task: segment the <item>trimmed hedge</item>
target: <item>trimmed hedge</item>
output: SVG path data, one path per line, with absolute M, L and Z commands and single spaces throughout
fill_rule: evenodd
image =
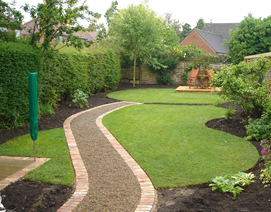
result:
M 111 49 L 99 49 L 95 48 L 80 52 L 69 49 L 67 51 L 63 50 L 56 54 L 41 61 L 41 54 L 38 50 L 26 45 L 18 43 L 12 43 L 0 42 L 0 74 L 1 78 L 0 83 L 0 128 L 14 128 L 29 123 L 28 82 L 28 77 L 27 72 L 38 72 L 38 81 L 39 115 L 45 115 L 52 114 L 52 111 L 56 108 L 59 101 L 69 99 L 78 88 L 89 95 L 102 91 L 114 89 L 119 84 L 121 77 L 120 56 Z
M 89 95 L 102 91 L 114 89 L 119 84 L 121 77 L 120 56 L 112 50 L 108 49 L 91 49 L 91 51 L 85 52 L 78 52 L 74 51 L 73 53 L 62 51 L 61 53 L 57 54 L 51 59 L 44 61 L 43 82 L 42 81 L 43 89 L 43 103 L 47 102 L 46 96 L 51 93 L 55 93 L 61 100 L 66 100 L 78 89 Z
M 41 69 L 41 55 L 39 51 L 30 46 L 21 43 L 5 42 L 0 42 L 0 103 L 0 128 L 15 128 L 19 126 L 28 122 L 29 116 L 29 110 L 28 87 L 28 72 L 39 72 Z

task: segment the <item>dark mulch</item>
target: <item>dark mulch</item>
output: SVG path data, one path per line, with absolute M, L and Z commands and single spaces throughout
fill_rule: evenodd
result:
M 271 211 L 271 187 L 264 188 L 260 181 L 256 179 L 256 182 L 245 188 L 245 190 L 234 199 L 230 193 L 220 193 L 217 191 L 212 191 L 208 184 L 178 188 L 158 190 L 158 200 L 157 211 L 161 212 L 186 211 L 203 211 L 207 212 L 220 211 L 225 211 L 229 212 L 234 211 Z M 55 211 L 69 198 L 73 191 L 73 188 L 60 185 L 54 185 L 37 182 L 30 182 L 26 180 L 20 180 L 10 185 L 1 192 L 3 199 L 3 205 L 7 208 L 18 212 L 25 211 Z M 231 119 L 227 120 L 223 118 L 209 121 L 205 125 L 211 128 L 224 131 L 243 138 L 246 134 L 245 129 L 242 123 L 241 108 L 236 108 L 237 112 Z M 66 118 L 74 114 L 83 110 L 73 107 L 69 107 L 70 102 L 62 102 L 59 106 L 54 116 L 43 117 L 39 122 L 39 131 L 61 127 Z M 4 130 L 0 129 L 0 144 L 4 143 L 12 138 L 29 133 L 29 125 L 12 130 Z M 105 96 L 110 92 L 103 92 L 92 96 L 88 100 L 91 108 L 104 104 L 116 102 L 115 100 L 109 99 Z M 131 84 L 121 84 L 116 90 L 134 89 L 147 88 L 176 88 L 176 86 L 148 85 L 137 85 L 133 88 Z M 260 161 L 251 171 L 258 177 L 264 164 Z M 250 142 L 260 151 L 259 142 L 255 141 Z M 227 109 L 230 103 L 221 106 Z

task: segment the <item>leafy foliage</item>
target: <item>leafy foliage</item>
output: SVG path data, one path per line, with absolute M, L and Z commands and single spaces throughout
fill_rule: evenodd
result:
M 2 42 L 0 46 L 0 72 L 1 76 L 0 85 L 0 128 L 15 128 L 21 125 L 28 123 L 29 119 L 28 102 L 28 87 L 27 72 L 38 72 L 38 86 L 39 116 L 53 114 L 59 101 L 68 99 L 73 92 L 78 89 L 89 95 L 100 91 L 114 89 L 118 84 L 121 78 L 120 69 L 120 59 L 118 54 L 112 50 L 103 48 L 94 48 L 89 51 L 76 52 L 75 49 L 70 50 L 71 47 L 62 49 L 61 53 L 55 53 L 52 57 L 48 57 L 41 61 L 41 51 L 25 44 L 9 42 L 11 43 Z
M 173 14 L 169 12 L 167 12 L 164 16 L 168 29 L 169 28 L 175 29 L 174 30 L 179 38 L 179 42 L 183 39 L 182 34 L 182 25 L 179 20 L 173 18 Z
M 117 11 L 117 7 L 118 3 L 117 1 L 112 1 L 111 5 L 107 11 L 106 12 L 104 16 L 106 19 L 107 23 L 107 27 L 109 27 L 111 21 L 114 15 Z M 96 40 L 100 41 L 101 40 L 104 38 L 108 37 L 108 33 L 107 32 L 104 24 L 99 24 L 97 27 L 97 29 L 99 29 L 97 34 L 96 36 Z
M 271 16 L 267 17 L 262 20 L 261 18 L 257 19 L 252 16 L 250 13 L 244 20 L 240 22 L 237 29 L 234 31 L 230 31 L 231 40 L 225 43 L 229 46 L 228 56 L 229 55 L 233 64 L 237 64 L 242 61 L 245 56 L 269 52 L 271 51 Z
M 267 113 L 262 114 L 261 117 L 261 118 L 254 120 L 253 119 L 249 119 L 249 123 L 246 127 L 247 133 L 247 139 L 250 140 L 253 138 L 254 138 L 257 140 L 267 139 L 271 139 L 271 119 L 270 114 L 266 112 Z
M 271 185 L 271 145 L 269 140 L 265 139 L 264 138 L 261 142 L 262 149 L 261 154 L 265 164 L 265 169 L 263 169 L 261 170 L 260 179 L 265 186 L 263 187 L 267 187 Z
M 137 59 L 139 59 L 152 66 L 160 66 L 157 60 L 154 56 L 161 51 L 166 51 L 167 47 L 164 43 L 165 42 L 164 31 L 166 28 L 166 24 L 164 20 L 156 16 L 155 12 L 151 10 L 145 2 L 138 5 L 130 5 L 125 9 L 120 10 L 116 13 L 111 21 L 109 28 L 109 34 L 113 36 L 116 42 L 118 42 L 124 51 L 124 55 L 127 55 L 130 59 L 134 61 L 133 82 L 133 86 L 135 86 L 135 70 Z
M 231 106 L 231 104 L 225 114 L 225 119 L 228 119 L 226 120 L 230 119 L 230 118 L 235 112 L 235 111 Z
M 40 4 L 30 7 L 27 3 L 24 7 L 25 12 L 29 12 L 34 22 L 34 28 L 30 29 L 31 37 L 31 44 L 38 47 L 42 48 L 44 52 L 50 49 L 51 43 L 54 40 L 58 40 L 59 37 L 64 36 L 68 36 L 62 42 L 69 46 L 72 45 L 78 48 L 82 48 L 84 45 L 88 45 L 88 43 L 84 43 L 81 37 L 73 35 L 74 33 L 84 29 L 79 23 L 78 20 L 86 20 L 90 21 L 89 15 L 95 18 L 100 18 L 100 15 L 89 10 L 88 11 L 88 6 L 84 5 L 76 6 L 79 1 L 77 0 L 44 0 L 44 3 Z M 42 43 L 39 42 L 43 39 Z
M 245 186 L 250 184 L 255 181 L 253 180 L 252 180 L 255 176 L 254 174 L 250 173 L 246 174 L 248 173 L 239 172 L 238 174 L 231 176 L 232 175 L 227 175 L 223 177 L 221 176 L 219 176 L 213 179 L 213 183 L 212 183 L 208 185 L 212 187 L 212 190 L 216 190 L 217 189 L 221 192 L 229 192 L 233 193 L 233 196 L 236 197 L 236 195 L 242 192 L 243 188 L 239 186 Z
M 72 101 L 74 102 L 76 106 L 80 108 L 84 108 L 85 105 L 88 109 L 89 106 L 87 98 L 88 98 L 88 95 L 81 91 L 82 90 L 77 89 L 72 96 Z
M 21 43 L 3 42 L 0 41 L 0 84 L 0 128 L 15 128 L 22 124 L 28 123 L 29 117 L 29 110 L 28 87 L 28 72 L 40 72 L 41 68 L 41 62 L 40 51 L 30 46 Z M 38 80 L 42 77 L 38 74 Z M 40 91 L 41 87 L 38 87 L 39 91 Z
M 221 91 L 219 93 L 223 98 L 228 99 L 234 100 L 237 104 L 237 105 L 241 106 L 246 116 L 251 115 L 259 117 L 268 103 L 267 93 L 268 95 L 268 83 L 266 79 L 266 75 L 267 71 L 271 68 L 271 61 L 264 58 L 262 58 L 252 63 L 247 63 L 241 62 L 240 64 L 234 65 L 232 64 L 227 67 L 223 67 L 220 72 L 216 73 L 213 82 L 213 86 L 221 87 Z
M 22 25 L 23 16 L 20 11 L 18 11 L 14 8 L 10 7 L 13 6 L 15 6 L 15 4 L 9 4 L 2 0 L 0 0 L 0 27 L 1 27 L 13 30 L 20 29 L 22 29 L 21 23 Z M 1 29 L 0 32 L 1 34 Z
M 200 18 L 197 23 L 196 27 L 194 28 L 201 29 L 202 29 L 204 25 L 204 19 L 202 18 Z

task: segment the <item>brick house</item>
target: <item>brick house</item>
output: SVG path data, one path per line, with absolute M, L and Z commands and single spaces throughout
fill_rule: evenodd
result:
M 229 47 L 224 44 L 225 41 L 229 41 L 230 39 L 229 31 L 232 29 L 234 31 L 237 27 L 238 23 L 205 23 L 203 28 L 202 30 L 198 29 L 193 29 L 190 33 L 180 44 L 180 46 L 189 45 L 193 43 L 198 48 L 202 49 L 206 52 L 211 54 L 224 55 L 228 53 Z
M 96 39 L 97 31 L 87 32 L 86 32 L 79 31 L 74 33 L 75 37 L 76 36 L 82 37 L 83 40 L 88 42 L 91 41 L 95 41 Z M 30 32 L 29 34 L 28 30 L 34 28 L 34 23 L 31 19 L 31 21 L 29 21 L 24 24 L 23 23 L 23 28 L 24 28 L 21 32 L 21 36 L 25 37 L 29 37 L 30 36 Z M 58 38 L 59 41 L 68 37 L 68 36 L 69 35 L 65 34 L 63 36 Z M 43 41 L 43 38 L 41 38 L 40 43 L 44 42 Z

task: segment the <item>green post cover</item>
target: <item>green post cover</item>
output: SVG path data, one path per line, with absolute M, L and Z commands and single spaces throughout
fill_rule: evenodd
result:
M 37 73 L 32 73 L 28 72 L 29 91 L 29 106 L 30 124 L 30 130 L 31 138 L 34 142 L 35 141 L 37 140 L 38 132 L 38 111 L 37 92 Z

